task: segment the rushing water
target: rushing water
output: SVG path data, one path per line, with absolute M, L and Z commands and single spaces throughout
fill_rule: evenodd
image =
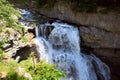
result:
M 110 72 L 109 67 L 94 55 L 93 54 L 87 55 L 81 53 L 80 46 L 80 41 L 79 32 L 76 26 L 71 25 L 64 23 L 57 22 L 50 23 L 48 23 L 36 25 L 36 40 L 35 38 L 36 46 L 39 56 L 40 61 L 41 60 L 45 59 L 48 62 L 52 64 L 57 64 L 57 68 L 65 72 L 67 76 L 66 78 L 62 78 L 62 80 L 110 80 Z

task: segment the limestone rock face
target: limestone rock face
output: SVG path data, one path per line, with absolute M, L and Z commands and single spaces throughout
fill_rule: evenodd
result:
M 120 48 L 120 35 L 118 34 L 106 31 L 103 29 L 98 28 L 94 27 L 87 27 L 81 26 L 83 27 L 79 27 L 80 32 L 80 36 L 81 36 L 84 42 L 83 46 L 84 45 L 85 46 L 89 46 L 93 48 L 118 48 L 116 49 Z

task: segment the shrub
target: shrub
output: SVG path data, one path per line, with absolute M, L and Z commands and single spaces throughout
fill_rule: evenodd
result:
M 28 70 L 31 74 L 32 76 L 33 74 L 33 79 L 36 80 L 60 80 L 61 77 L 65 77 L 65 74 L 61 71 L 56 69 L 56 65 L 50 64 L 44 61 L 39 62 L 36 66 L 36 71 L 35 72 L 33 71 L 34 69 L 31 65 L 28 69 Z
M 19 76 L 14 70 L 9 72 L 7 77 L 0 80 L 28 80 L 24 78 L 25 77 Z
M 22 41 L 26 43 L 27 42 L 29 41 L 28 35 L 24 35 L 22 38 Z
M 43 60 L 37 63 L 33 62 L 36 58 L 33 57 L 35 57 L 32 53 L 29 58 L 20 62 L 19 65 L 20 67 L 24 67 L 26 71 L 32 75 L 33 79 L 34 80 L 60 80 L 61 77 L 65 77 L 66 75 L 61 71 L 57 69 L 56 70 L 56 65 L 54 64 L 50 64 L 46 62 L 44 61 L 46 60 Z
M 20 18 L 21 17 L 21 12 L 19 10 L 17 10 L 13 7 L 13 5 L 9 4 L 9 2 L 7 0 L 0 0 L 0 26 L 1 28 L 0 28 L 1 30 L 0 31 L 2 31 L 2 29 L 6 28 L 6 27 L 11 27 L 19 31 L 20 33 L 22 30 L 20 30 L 21 29 L 24 27 L 19 23 L 18 18 Z M 18 29 L 19 29 L 19 30 Z
M 23 77 L 18 75 L 13 69 L 13 67 L 16 67 L 12 64 L 14 63 L 15 65 L 15 62 L 10 63 L 6 63 L 0 62 L 0 72 L 1 75 L 5 76 L 3 77 L 0 76 L 0 80 L 28 80 Z M 5 73 L 3 74 L 1 74 L 1 73 Z

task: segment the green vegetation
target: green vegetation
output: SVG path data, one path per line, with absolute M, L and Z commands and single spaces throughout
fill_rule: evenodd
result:
M 60 77 L 65 77 L 65 74 L 63 72 L 56 69 L 55 70 L 56 66 L 57 65 L 53 65 L 46 63 L 48 62 L 42 61 L 40 62 L 36 65 L 36 71 L 33 71 L 34 69 L 31 65 L 28 69 L 28 71 L 33 75 L 33 79 L 36 80 L 60 80 Z
M 9 74 L 6 78 L 0 79 L 3 80 L 28 80 L 26 79 L 25 78 L 20 76 L 14 71 L 11 71 L 7 73 Z M 11 68 L 10 70 L 12 70 Z
M 6 76 L 5 77 L 1 79 L 1 75 L 0 78 L 0 80 L 28 80 L 26 79 L 22 76 L 18 75 L 18 73 L 16 73 L 15 68 L 20 67 L 25 68 L 26 72 L 30 73 L 32 75 L 33 79 L 34 80 L 60 80 L 61 77 L 65 77 L 65 74 L 63 72 L 56 69 L 56 65 L 53 65 L 48 63 L 44 61 L 40 61 L 38 64 L 37 62 L 35 66 L 33 62 L 32 64 L 33 60 L 33 56 L 30 57 L 26 60 L 21 61 L 20 63 L 16 63 L 13 59 L 7 58 L 5 60 L 5 56 L 8 56 L 4 54 L 4 56 L 3 54 L 0 58 L 1 59 L 0 62 L 1 60 L 0 65 L 0 73 L 4 72 Z
M 4 44 L 4 42 L 0 42 L 0 49 L 3 48 Z M 1 52 L 1 51 L 0 50 L 0 52 Z
M 5 54 L 0 54 L 0 80 L 28 80 L 26 79 L 22 76 L 20 76 L 16 73 L 14 69 L 17 65 L 16 61 L 15 63 L 14 60 L 7 58 L 5 58 L 6 54 L 4 53 Z
M 56 70 L 56 65 L 54 64 L 50 64 L 48 63 L 44 60 L 41 61 L 37 63 L 33 62 L 33 60 L 34 62 L 36 58 L 35 58 L 33 54 L 26 60 L 24 60 L 19 63 L 19 66 L 24 67 L 26 71 L 32 75 L 33 79 L 34 80 L 60 80 L 61 77 L 65 77 L 65 74 L 61 71 L 57 69 Z
M 22 41 L 26 43 L 29 41 L 28 35 L 24 35 L 22 38 Z
M 0 0 L 0 28 L 1 26 L 0 31 L 1 31 L 5 29 L 6 27 L 10 27 L 15 29 L 22 33 L 23 29 L 24 29 L 22 25 L 19 23 L 18 18 L 22 17 L 21 16 L 21 14 L 19 10 L 17 10 L 10 4 L 9 3 L 7 0 Z
M 0 48 L 0 61 L 2 61 L 3 57 L 4 57 L 3 52 Z
M 21 18 L 21 12 L 13 7 L 13 5 L 9 4 L 10 3 L 6 0 L 0 0 L 0 54 L 4 53 L 3 52 L 3 50 L 2 50 L 4 45 L 7 43 L 9 44 L 12 36 L 13 38 L 16 36 L 12 35 L 17 32 L 21 34 L 23 34 L 23 33 L 25 30 L 24 26 L 23 26 L 20 24 L 18 19 Z

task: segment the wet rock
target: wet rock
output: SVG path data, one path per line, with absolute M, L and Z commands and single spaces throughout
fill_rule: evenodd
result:
M 110 48 L 112 49 L 105 48 L 107 49 L 101 48 L 97 49 L 93 49 L 95 50 L 93 52 L 104 62 L 110 67 L 111 71 L 111 75 L 112 79 L 110 80 L 119 80 L 120 76 L 120 71 L 119 73 L 120 69 L 119 66 L 120 68 L 120 62 L 119 64 L 120 58 L 120 49 L 114 49 Z
M 105 31 L 105 30 L 94 27 L 87 27 L 83 26 L 78 29 L 80 29 L 80 33 L 82 40 L 83 41 L 81 46 L 86 46 L 85 49 L 92 51 L 94 51 L 92 52 L 96 55 L 104 62 L 110 67 L 111 71 L 111 77 L 112 79 L 110 80 L 119 80 L 120 76 L 120 72 L 119 74 L 120 68 L 119 70 L 120 65 L 119 60 L 120 62 L 120 36 L 119 34 Z

